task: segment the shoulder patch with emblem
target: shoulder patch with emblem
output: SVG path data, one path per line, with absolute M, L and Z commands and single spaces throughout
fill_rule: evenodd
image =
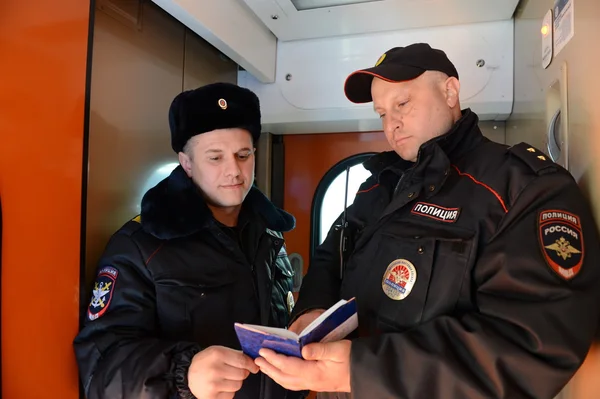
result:
M 92 293 L 92 298 L 88 307 L 88 318 L 91 320 L 96 320 L 104 314 L 110 305 L 118 275 L 118 270 L 111 266 L 105 266 L 100 270 L 96 279 Z
M 539 217 L 539 236 L 541 248 L 545 261 L 555 273 L 565 280 L 570 280 L 576 276 L 581 270 L 584 257 L 584 242 L 580 220 L 578 216 L 562 210 L 545 210 L 540 212 Z

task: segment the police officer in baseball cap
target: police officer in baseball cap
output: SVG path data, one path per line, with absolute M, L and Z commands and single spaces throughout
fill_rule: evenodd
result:
M 97 276 L 83 329 L 76 337 L 74 347 L 87 399 L 132 398 L 263 398 L 302 397 L 304 393 L 288 392 L 259 371 L 254 362 L 240 351 L 234 328 L 236 322 L 286 327 L 293 304 L 292 287 L 293 271 L 286 254 L 282 233 L 295 228 L 295 217 L 275 206 L 254 186 L 255 146 L 261 131 L 259 99 L 249 90 L 230 83 L 214 83 L 176 95 L 169 110 L 172 149 L 178 154 L 180 166 L 143 196 L 141 214 L 129 221 L 113 235 L 99 263 Z
M 335 226 L 315 252 L 299 294 L 290 330 L 298 332 L 340 299 L 357 298 L 359 332 L 343 341 L 308 345 L 304 349 L 305 362 L 264 349 L 256 362 L 263 371 L 287 388 L 332 392 L 318 397 L 463 399 L 468 398 L 553 398 L 571 378 L 586 357 L 598 324 L 600 304 L 600 242 L 590 208 L 571 174 L 526 142 L 511 147 L 492 142 L 481 134 L 475 112 L 460 108 L 458 72 L 443 52 L 422 43 L 391 49 L 381 56 L 374 67 L 356 71 L 347 78 L 344 89 L 348 99 L 356 103 L 372 102 L 392 151 L 377 154 L 363 164 L 373 174 L 363 183 L 346 215 L 348 227 L 344 228 L 348 251 L 340 250 L 340 237 Z M 340 280 L 340 259 L 345 263 Z

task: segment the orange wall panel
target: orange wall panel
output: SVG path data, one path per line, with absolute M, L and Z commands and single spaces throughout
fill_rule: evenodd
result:
M 79 398 L 77 370 L 71 343 L 78 329 L 79 311 L 80 238 L 84 119 L 90 2 L 78 0 L 3 0 L 0 6 L 0 91 L 0 193 L 3 211 L 1 311 L 2 397 L 7 398 Z

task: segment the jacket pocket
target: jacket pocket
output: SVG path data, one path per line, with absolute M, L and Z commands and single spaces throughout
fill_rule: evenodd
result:
M 169 338 L 181 340 L 183 339 L 194 340 L 201 344 L 218 342 L 218 331 L 223 331 L 224 315 L 231 315 L 233 311 L 232 296 L 233 292 L 234 278 L 228 271 L 218 275 L 196 276 L 192 277 L 166 276 L 156 279 L 157 313 L 160 321 L 161 329 Z
M 466 237 L 438 236 L 410 236 L 394 234 L 389 232 L 378 232 L 358 255 L 356 267 L 352 272 L 352 285 L 360 288 L 356 290 L 359 308 L 359 315 L 370 328 L 382 332 L 402 331 L 440 315 L 452 312 L 458 300 L 468 261 L 468 254 L 473 239 Z M 460 247 L 462 256 L 456 252 Z

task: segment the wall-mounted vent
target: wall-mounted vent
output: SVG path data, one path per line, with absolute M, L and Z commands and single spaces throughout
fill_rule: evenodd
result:
M 381 0 L 291 0 L 294 6 L 298 11 L 302 11 L 323 8 L 327 8 L 339 6 L 343 6 L 362 3 L 369 3 L 383 1 Z

